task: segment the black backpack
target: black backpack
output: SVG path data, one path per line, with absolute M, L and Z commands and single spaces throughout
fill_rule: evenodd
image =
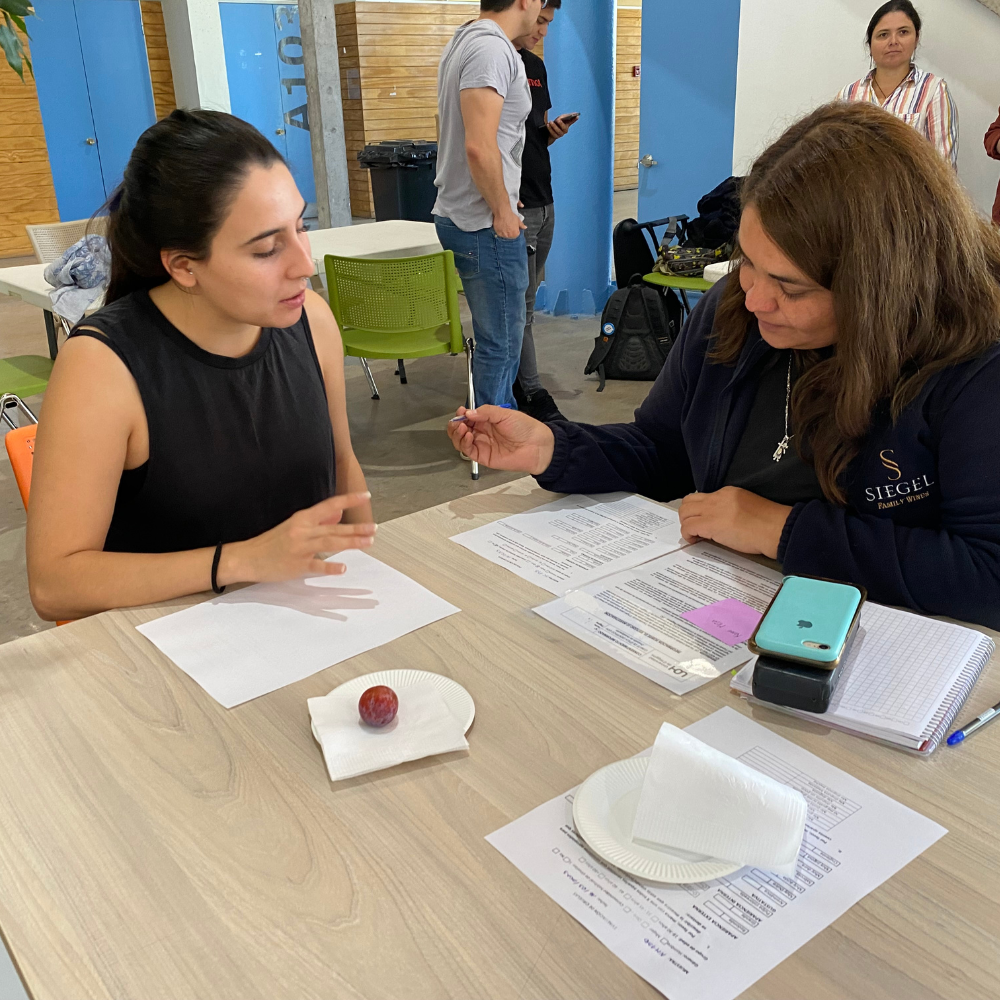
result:
M 600 382 L 598 392 L 603 391 L 606 379 L 655 381 L 683 322 L 681 303 L 671 288 L 666 295 L 638 279 L 626 287 L 616 290 L 608 300 L 601 317 L 601 330 L 595 341 L 595 346 L 586 366 L 584 374 L 598 373 Z

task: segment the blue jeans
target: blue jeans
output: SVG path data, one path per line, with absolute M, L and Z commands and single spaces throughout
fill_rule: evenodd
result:
M 528 266 L 526 245 L 523 234 L 514 239 L 505 239 L 497 236 L 492 227 L 472 232 L 463 231 L 447 218 L 435 216 L 436 231 L 442 247 L 452 251 L 472 316 L 475 340 L 474 383 L 477 404 L 504 405 L 517 408 L 511 389 L 518 372 L 526 314 L 525 296 L 528 286 Z

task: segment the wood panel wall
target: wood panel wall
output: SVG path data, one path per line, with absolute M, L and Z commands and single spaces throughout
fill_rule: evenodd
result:
M 161 0 L 140 0 L 140 5 L 156 115 L 157 120 L 164 118 L 176 108 L 176 102 L 165 29 Z
M 352 212 L 355 217 L 375 217 L 368 172 L 358 165 L 356 155 L 365 144 L 388 139 L 434 140 L 436 136 L 437 91 L 436 78 L 441 53 L 457 27 L 478 15 L 479 3 L 444 0 L 437 2 L 398 4 L 363 1 L 337 4 L 336 10 Z M 350 99 L 348 69 L 358 70 L 361 98 Z
M 44 132 L 34 81 L 25 66 L 25 83 L 8 67 L 5 59 L 0 58 L 0 257 L 13 257 L 33 254 L 24 226 L 59 221 Z
M 635 188 L 638 184 L 640 79 L 633 76 L 633 67 L 641 64 L 641 27 L 642 9 L 638 7 L 618 7 L 617 18 L 615 140 L 614 189 Z
M 395 4 L 359 0 L 336 5 L 352 214 L 357 217 L 375 217 L 368 173 L 357 164 L 356 154 L 367 143 L 388 139 L 434 139 L 437 104 L 436 75 L 441 52 L 457 27 L 478 14 L 478 4 L 444 0 L 438 2 Z M 618 9 L 615 189 L 638 186 L 639 79 L 632 77 L 632 66 L 640 64 L 641 40 L 641 7 Z M 357 71 L 361 98 L 350 98 L 348 69 Z

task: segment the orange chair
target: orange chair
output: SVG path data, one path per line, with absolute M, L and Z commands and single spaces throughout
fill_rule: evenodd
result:
M 11 429 L 5 434 L 5 444 L 24 507 L 28 507 L 37 419 L 35 415 L 18 396 L 8 393 L 0 397 L 0 422 L 7 424 Z M 13 413 L 19 411 L 31 422 L 23 426 L 18 426 L 13 417 Z
M 25 510 L 28 508 L 37 420 L 36 416 L 20 398 L 13 394 L 4 394 L 0 399 L 0 423 L 6 423 L 11 429 L 5 435 L 4 441 Z M 16 424 L 10 411 L 19 411 L 32 422 L 21 427 Z M 57 625 L 68 624 L 68 621 L 58 621 Z

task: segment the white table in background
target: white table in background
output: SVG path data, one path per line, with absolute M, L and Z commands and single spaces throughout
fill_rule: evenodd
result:
M 731 266 L 732 261 L 724 261 L 712 264 L 705 267 L 703 275 L 704 279 L 714 284 L 720 280 L 728 274 Z
M 318 274 L 324 274 L 323 258 L 326 254 L 364 258 L 386 258 L 414 256 L 441 251 L 433 223 L 394 220 L 374 223 L 312 231 L 308 233 L 312 256 Z M 54 358 L 57 350 L 56 333 L 49 294 L 51 287 L 44 279 L 45 264 L 31 264 L 16 267 L 0 268 L 0 293 L 17 298 L 44 311 L 50 354 Z
M 52 287 L 44 279 L 45 264 L 30 264 L 14 267 L 0 268 L 0 293 L 16 298 L 43 310 L 50 357 L 54 359 L 57 352 L 56 328 L 52 311 L 52 304 L 48 294 Z
M 324 255 L 366 258 L 389 258 L 415 256 L 438 252 L 442 249 L 433 223 L 402 220 L 387 221 L 312 231 L 308 234 L 313 259 L 318 273 L 324 274 Z

